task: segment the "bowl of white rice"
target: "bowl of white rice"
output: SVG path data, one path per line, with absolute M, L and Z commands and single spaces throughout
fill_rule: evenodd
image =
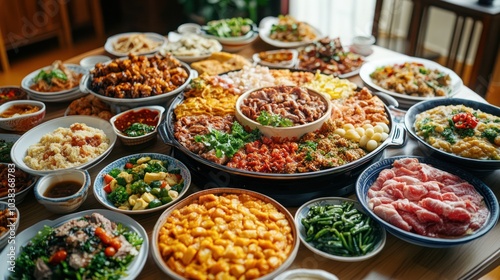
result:
M 117 136 L 110 123 L 97 117 L 87 116 L 67 116 L 48 121 L 28 131 L 19 138 L 11 149 L 11 157 L 13 162 L 16 166 L 24 171 L 29 173 L 43 176 L 58 171 L 69 169 L 88 169 L 103 160 L 111 151 L 116 141 Z

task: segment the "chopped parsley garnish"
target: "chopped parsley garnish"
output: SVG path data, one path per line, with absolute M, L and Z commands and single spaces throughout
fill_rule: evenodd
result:
M 420 130 L 421 130 L 424 137 L 425 138 L 427 138 L 434 133 L 435 129 L 435 125 L 428 124 L 432 121 L 428 118 L 425 118 L 420 124 Z
M 258 116 L 256 120 L 261 124 L 264 125 L 276 127 L 289 127 L 293 126 L 293 121 L 278 114 L 273 114 L 266 111 L 261 111 L 259 116 Z
M 235 153 L 247 143 L 255 141 L 261 137 L 260 131 L 256 129 L 250 132 L 251 133 L 246 132 L 242 125 L 235 121 L 231 128 L 231 133 L 227 133 L 219 131 L 214 129 L 210 129 L 209 133 L 202 135 L 196 135 L 193 139 L 197 142 L 201 142 L 210 150 L 215 150 L 215 153 L 218 158 L 222 158 L 224 155 L 228 157 L 232 157 Z
M 497 138 L 500 134 L 500 129 L 499 129 L 495 127 L 491 127 L 493 128 L 488 128 L 483 131 L 481 136 L 487 139 L 492 143 L 494 143 L 496 136 Z

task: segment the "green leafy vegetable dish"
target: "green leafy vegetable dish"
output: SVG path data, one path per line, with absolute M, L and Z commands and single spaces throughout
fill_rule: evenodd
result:
M 44 226 L 20 251 L 15 261 L 15 268 L 10 275 L 10 279 L 121 279 L 128 276 L 127 270 L 133 261 L 140 256 L 144 257 L 144 253 L 139 253 L 142 248 L 145 241 L 139 233 L 129 229 L 123 224 L 113 222 L 100 213 L 94 212 L 69 220 L 56 227 Z
M 227 38 L 244 36 L 251 32 L 254 23 L 251 19 L 247 18 L 236 17 L 234 18 L 216 20 L 208 22 L 206 27 L 203 27 L 208 34 L 223 38 Z
M 0 139 L 0 162 L 9 163 L 13 162 L 12 161 L 10 155 L 11 149 L 14 143 L 15 142 L 7 141 L 3 140 L 5 139 Z
M 181 170 L 176 168 L 169 168 L 169 163 L 158 159 L 154 159 L 148 156 L 137 158 L 131 158 L 126 162 L 122 168 L 115 168 L 106 173 L 102 179 L 105 182 L 103 191 L 107 194 L 107 198 L 113 205 L 122 210 L 142 210 L 155 208 L 166 204 L 176 199 L 184 188 L 184 179 L 181 174 Z

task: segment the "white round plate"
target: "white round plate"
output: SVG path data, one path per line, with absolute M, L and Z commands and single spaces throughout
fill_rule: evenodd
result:
M 161 43 L 157 47 L 151 50 L 137 53 L 133 53 L 136 55 L 143 55 L 156 53 L 158 51 L 165 45 L 167 41 L 166 37 L 156 33 L 148 32 L 144 33 L 138 32 L 129 32 L 127 33 L 122 33 L 114 35 L 108 38 L 104 46 L 104 48 L 107 52 L 111 54 L 119 57 L 128 56 L 129 52 L 119 52 L 114 49 L 113 44 L 120 38 L 128 36 L 144 34 L 146 38 L 156 42 Z
M 38 96 L 27 94 L 30 95 L 30 99 L 36 100 L 44 102 L 60 102 L 71 101 L 86 95 L 87 93 L 83 92 L 78 89 L 73 91 L 63 94 L 59 96 L 44 96 L 36 95 Z
M 126 215 L 103 209 L 95 209 L 93 210 L 87 210 L 63 216 L 55 220 L 43 220 L 33 225 L 16 235 L 15 244 L 15 255 L 18 256 L 21 252 L 22 246 L 26 246 L 31 239 L 45 226 L 53 227 L 57 227 L 71 220 L 80 218 L 80 217 L 94 213 L 99 213 L 113 222 L 122 224 L 130 230 L 137 232 L 144 240 L 139 251 L 139 253 L 129 265 L 127 269 L 127 276 L 122 279 L 129 280 L 136 279 L 142 270 L 148 258 L 149 246 L 149 242 L 148 235 L 144 228 L 136 221 Z M 5 264 L 10 261 L 8 254 L 10 249 L 10 246 L 5 247 L 0 256 L 0 262 Z M 0 275 L 3 275 L 3 279 L 9 279 L 10 274 L 7 269 L 3 269 Z
M 373 249 L 365 255 L 352 257 L 335 255 L 319 250 L 306 241 L 306 229 L 302 224 L 301 220 L 306 217 L 311 207 L 317 205 L 340 205 L 345 202 L 353 202 L 356 209 L 368 215 L 361 204 L 358 201 L 347 198 L 339 197 L 325 197 L 314 199 L 305 203 L 296 211 L 294 219 L 302 244 L 314 253 L 329 259 L 344 262 L 356 262 L 365 260 L 373 257 L 382 251 L 386 242 L 386 230 L 374 220 L 374 223 L 379 227 L 380 239 Z
M 285 61 L 278 63 L 271 63 L 260 59 L 259 53 L 254 53 L 252 57 L 252 60 L 256 63 L 266 66 L 270 67 L 283 68 L 293 68 L 296 64 L 297 63 L 298 51 L 294 49 L 286 49 L 281 50 L 275 50 L 267 51 L 265 52 L 270 54 L 277 53 L 278 53 L 286 51 L 292 53 L 292 59 L 289 61 Z
M 190 63 L 205 59 L 211 56 L 213 52 L 211 52 L 195 56 L 195 55 L 190 56 L 188 55 L 177 55 L 173 53 L 174 57 L 186 63 Z M 180 40 L 183 36 L 186 36 L 186 34 L 181 34 L 173 32 L 169 32 L 168 37 L 168 41 L 171 42 L 176 42 Z M 222 51 L 223 48 L 219 41 L 218 42 L 215 38 L 214 40 L 216 40 L 218 45 L 217 48 L 214 52 L 218 52 Z M 162 55 L 165 50 L 166 49 L 159 50 L 161 51 Z M 207 38 L 205 39 L 209 39 L 211 38 Z
M 34 84 L 33 80 L 40 72 L 40 71 L 49 69 L 53 66 L 47 66 L 36 70 L 25 76 L 21 82 L 21 86 L 28 94 L 31 98 L 43 101 L 35 97 L 46 98 L 60 98 L 68 93 L 72 93 L 79 88 L 78 84 L 73 88 L 61 91 L 53 92 L 42 92 L 33 90 L 29 87 Z M 77 64 L 64 64 L 65 67 L 71 71 L 85 75 L 89 72 L 87 69 Z
M 388 94 L 396 98 L 400 105 L 400 107 L 407 108 L 421 101 L 432 99 L 439 99 L 452 97 L 458 93 L 461 90 L 463 83 L 462 79 L 453 71 L 433 61 L 425 59 L 413 57 L 403 57 L 403 58 L 375 60 L 364 63 L 360 69 L 359 74 L 364 83 L 375 90 Z M 442 97 L 421 97 L 402 94 L 389 90 L 383 88 L 375 84 L 372 80 L 370 76 L 377 68 L 397 64 L 402 64 L 406 62 L 412 62 L 421 63 L 425 67 L 431 69 L 436 69 L 450 75 L 452 92 L 448 96 Z
M 95 178 L 93 188 L 94 195 L 98 202 L 107 208 L 117 212 L 120 212 L 128 215 L 135 214 L 142 214 L 154 212 L 162 210 L 178 202 L 185 195 L 189 188 L 191 183 L 191 175 L 188 168 L 180 161 L 172 157 L 166 155 L 155 153 L 144 153 L 142 154 L 135 154 L 120 158 L 109 164 L 100 171 Z M 132 158 L 136 158 L 146 157 L 146 156 L 168 162 L 169 169 L 180 169 L 182 178 L 184 179 L 184 187 L 177 198 L 166 204 L 151 209 L 137 210 L 126 210 L 120 209 L 107 199 L 107 193 L 103 190 L 106 184 L 104 181 L 104 175 L 108 174 L 112 170 L 116 168 L 123 169 L 124 165 Z
M 278 17 L 265 17 L 260 21 L 259 28 L 259 35 L 263 41 L 275 47 L 280 48 L 295 48 L 306 45 L 313 41 L 290 42 L 284 42 L 277 40 L 272 39 L 269 37 L 272 26 L 278 22 Z M 323 36 L 319 30 L 312 26 L 311 26 L 313 30 L 316 34 L 316 39 L 320 39 Z
M 32 145 L 38 143 L 43 135 L 50 133 L 60 127 L 68 127 L 75 123 L 85 123 L 87 126 L 103 130 L 110 141 L 108 149 L 100 155 L 84 164 L 70 168 L 83 169 L 89 169 L 104 159 L 111 151 L 116 141 L 117 137 L 110 123 L 102 119 L 96 117 L 76 115 L 77 116 L 70 116 L 62 117 L 50 120 L 35 127 L 23 134 L 14 144 L 11 151 L 11 159 L 16 166 L 24 171 L 29 173 L 43 176 L 64 169 L 48 170 L 36 170 L 29 167 L 25 164 L 24 159 L 28 148 Z

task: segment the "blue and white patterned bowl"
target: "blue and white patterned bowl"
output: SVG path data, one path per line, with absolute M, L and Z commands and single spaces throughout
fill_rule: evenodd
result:
M 385 227 L 388 232 L 405 241 L 416 245 L 434 248 L 442 248 L 456 246 L 472 241 L 484 235 L 492 229 L 497 223 L 499 216 L 499 204 L 495 195 L 487 185 L 473 175 L 451 165 L 428 157 L 408 156 L 398 156 L 381 160 L 371 165 L 364 171 L 360 175 L 356 183 L 356 195 L 366 213 Z M 476 191 L 484 197 L 484 201 L 490 212 L 484 225 L 479 229 L 471 234 L 455 238 L 441 238 L 424 236 L 419 234 L 405 231 L 385 221 L 374 213 L 368 204 L 367 195 L 368 191 L 379 175 L 382 170 L 391 168 L 394 161 L 403 158 L 417 158 L 419 162 L 431 165 L 434 167 L 458 176 L 475 187 Z
M 46 207 L 46 209 L 54 213 L 68 213 L 73 212 L 79 208 L 87 198 L 89 188 L 91 183 L 91 179 L 88 171 L 77 169 L 70 169 L 68 170 L 60 171 L 41 177 L 35 187 L 35 196 L 38 202 Z M 73 181 L 81 184 L 81 188 L 73 195 L 57 198 L 46 197 L 44 194 L 49 187 L 56 183 L 65 182 L 68 181 Z
M 169 156 L 157 153 L 140 153 L 123 157 L 112 162 L 102 169 L 95 178 L 93 189 L 94 195 L 99 202 L 100 203 L 107 208 L 115 211 L 127 214 L 144 214 L 163 210 L 181 199 L 187 192 L 191 184 L 191 174 L 189 170 L 181 161 Z M 112 169 L 116 168 L 123 169 L 124 165 L 131 159 L 136 158 L 146 157 L 149 156 L 150 158 L 168 162 L 168 169 L 180 169 L 180 174 L 184 180 L 184 187 L 176 199 L 175 199 L 170 202 L 154 208 L 141 210 L 128 210 L 120 209 L 107 199 L 107 194 L 104 190 L 105 185 L 104 176 L 109 173 Z

